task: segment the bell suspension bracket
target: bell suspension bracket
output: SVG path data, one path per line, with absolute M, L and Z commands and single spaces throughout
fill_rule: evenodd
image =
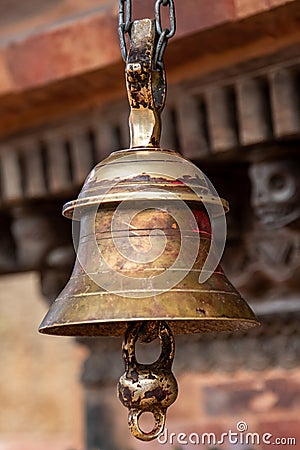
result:
M 164 66 L 154 66 L 155 58 L 155 48 L 158 37 L 156 29 L 155 20 L 149 19 L 143 19 L 132 22 L 130 37 L 130 46 L 126 62 L 126 81 L 128 97 L 131 110 L 129 119 L 130 137 L 130 148 L 144 147 L 152 147 L 159 148 L 160 144 L 161 126 L 161 122 L 160 115 L 164 107 L 166 94 L 166 84 Z

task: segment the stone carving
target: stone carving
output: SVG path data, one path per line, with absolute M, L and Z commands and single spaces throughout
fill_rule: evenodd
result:
M 223 266 L 226 273 L 233 283 L 250 302 L 254 306 L 256 300 L 258 308 L 264 302 L 269 304 L 270 311 L 275 312 L 274 305 L 280 303 L 282 309 L 289 308 L 288 304 L 295 309 L 300 311 L 300 302 L 296 305 L 295 299 L 300 288 L 300 235 L 299 231 L 300 219 L 300 167 L 296 159 L 288 159 L 253 163 L 249 172 L 251 185 L 251 199 L 253 208 L 258 220 L 253 217 L 248 217 L 246 221 L 242 222 L 243 228 L 236 240 L 229 238 L 225 252 Z M 267 309 L 265 304 L 263 308 L 265 313 Z M 235 222 L 240 223 L 235 217 Z M 285 299 L 285 304 L 281 301 Z
M 2 214 L 0 217 L 0 227 L 1 231 L 0 238 L 0 273 L 8 273 L 16 269 L 16 248 L 12 233 L 11 226 L 11 218 L 6 214 Z
M 279 228 L 292 223 L 300 218 L 300 163 L 295 159 L 282 159 L 277 161 L 265 161 L 252 164 L 249 172 L 252 184 L 252 193 L 251 198 L 253 207 L 256 215 L 260 221 L 265 227 L 274 228 Z
M 29 270 L 38 270 L 43 267 L 48 256 L 51 251 L 56 248 L 70 242 L 70 229 L 68 221 L 61 218 L 60 207 L 24 207 L 26 206 L 13 209 L 13 218 L 12 231 L 17 247 L 17 256 L 18 264 L 23 268 Z
M 300 270 L 300 234 L 288 229 L 280 229 L 271 231 L 256 229 L 246 237 L 246 245 L 252 264 L 259 265 L 260 269 L 267 273 L 276 284 L 289 280 L 292 276 L 295 270 Z
M 16 208 L 13 212 L 14 219 L 12 226 L 12 232 L 16 243 L 18 267 L 23 270 L 37 270 L 41 276 L 41 282 L 42 294 L 46 297 L 49 302 L 53 301 L 66 284 L 74 262 L 75 254 L 73 249 L 70 222 L 62 217 L 60 213 L 61 205 L 48 206 L 47 208 L 41 206 L 37 208 L 29 207 Z
M 41 282 L 41 288 L 43 296 L 47 299 L 49 303 L 52 303 L 65 286 L 70 276 L 74 262 L 75 254 L 72 244 L 63 246 L 59 246 L 50 251 L 45 261 L 44 267 L 40 270 Z
M 254 229 L 248 232 L 239 243 L 229 242 L 225 252 L 223 265 L 225 272 L 233 283 L 249 301 L 256 300 L 267 299 L 271 307 L 274 300 L 284 298 L 288 303 L 288 299 L 293 299 L 300 288 L 300 233 L 286 228 L 267 230 L 256 224 Z M 300 302 L 298 302 L 298 308 L 300 311 Z

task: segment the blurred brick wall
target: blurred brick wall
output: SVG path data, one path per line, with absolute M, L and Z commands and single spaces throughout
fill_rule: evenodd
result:
M 178 377 L 179 395 L 175 404 L 168 409 L 166 425 L 168 442 L 164 444 L 164 437 L 160 442 L 142 443 L 132 438 L 126 428 L 127 414 L 126 410 L 115 397 L 115 386 L 105 391 L 105 395 L 109 397 L 118 420 L 116 431 L 119 442 L 124 444 L 120 448 L 128 450 L 145 450 L 151 448 L 151 450 L 192 450 L 198 448 L 209 450 L 266 450 L 273 448 L 280 450 L 298 450 L 300 446 L 300 369 L 288 371 L 281 369 L 270 369 L 262 372 L 240 371 L 233 374 L 226 374 L 221 372 L 204 374 L 186 373 Z M 270 439 L 271 445 L 264 444 L 256 445 L 231 444 L 225 439 L 225 443 L 221 445 L 209 445 L 181 444 L 176 441 L 180 433 L 184 433 L 188 436 L 180 438 L 187 441 L 192 432 L 200 435 L 204 433 L 215 433 L 218 438 L 227 431 L 237 432 L 237 423 L 243 421 L 249 427 L 244 436 L 248 433 L 258 433 L 261 439 L 264 433 L 269 433 L 273 435 Z M 296 438 L 296 445 L 274 444 L 276 438 Z M 150 416 L 140 422 L 145 431 L 151 430 L 152 420 Z M 171 445 L 171 433 L 176 433 Z
M 103 415 L 99 415 L 95 426 L 99 426 L 102 435 L 113 436 L 104 448 L 92 447 L 89 450 L 104 450 L 108 449 L 125 450 L 186 450 L 200 449 L 205 450 L 266 450 L 270 448 L 296 450 L 300 449 L 300 368 L 288 369 L 273 367 L 258 371 L 241 368 L 234 371 L 222 370 L 222 352 L 220 351 L 220 366 L 216 365 L 214 370 L 207 372 L 192 371 L 188 368 L 196 363 L 188 358 L 203 360 L 204 355 L 187 349 L 187 339 L 184 346 L 177 337 L 174 372 L 178 382 L 179 392 L 178 399 L 169 409 L 167 413 L 166 428 L 168 432 L 159 442 L 143 443 L 133 438 L 128 430 L 127 421 L 128 412 L 116 397 L 116 386 L 119 374 L 113 371 L 115 379 L 110 386 L 96 386 L 88 392 L 96 404 L 108 407 L 105 426 L 102 421 Z M 187 440 L 192 433 L 196 433 L 200 436 L 205 433 L 215 433 L 218 439 L 226 432 L 238 432 L 237 425 L 240 421 L 246 423 L 248 430 L 244 433 L 240 433 L 244 440 L 244 444 L 232 444 L 226 437 L 223 445 L 208 445 L 181 444 L 175 440 L 182 432 L 188 436 L 182 440 Z M 146 431 L 152 430 L 153 420 L 151 413 L 141 416 L 141 427 Z M 145 355 L 145 345 L 137 345 L 137 360 L 143 363 L 150 363 L 149 354 Z M 277 438 L 295 439 L 295 445 L 274 445 Z M 246 445 L 246 438 L 248 434 L 251 444 L 251 435 L 256 433 L 260 441 L 258 445 L 256 435 L 254 445 Z M 147 344 L 156 350 L 151 356 L 152 361 L 159 355 L 159 345 Z M 272 434 L 266 438 L 270 440 L 270 445 L 262 443 L 264 433 Z M 121 358 L 114 346 L 114 360 L 118 362 Z M 232 347 L 232 351 L 238 359 L 237 342 Z M 274 339 L 274 344 L 281 349 L 280 340 Z M 181 363 L 186 356 L 185 368 Z M 172 432 L 176 435 L 172 442 Z M 207 360 L 211 356 L 205 353 Z M 259 341 L 263 347 L 263 341 Z
M 1 364 L 0 377 L 0 450 L 66 450 L 81 449 L 83 420 L 83 408 L 81 388 L 78 382 L 82 357 L 81 348 L 75 345 L 73 340 L 39 335 L 37 331 L 38 326 L 47 309 L 47 305 L 39 294 L 39 284 L 37 275 L 31 273 L 0 277 L 0 357 Z
M 237 432 L 237 423 L 241 421 L 248 423 L 248 432 L 263 434 L 270 433 L 275 437 L 294 437 L 297 441 L 297 446 L 276 445 L 276 449 L 280 450 L 300 448 L 300 370 L 288 371 L 274 369 L 261 372 L 239 372 L 231 375 L 219 373 L 203 375 L 195 374 L 186 374 L 179 380 L 181 392 L 177 404 L 170 411 L 167 426 L 169 433 L 174 432 L 178 435 L 181 431 L 188 435 L 193 432 L 200 434 L 213 432 L 219 435 L 230 430 Z M 266 450 L 271 445 L 235 445 L 227 443 L 218 447 L 223 450 L 240 449 L 257 449 Z M 187 449 L 198 448 L 194 445 L 178 445 L 178 448 Z M 160 448 L 174 448 L 174 446 L 158 445 L 152 447 L 152 450 Z

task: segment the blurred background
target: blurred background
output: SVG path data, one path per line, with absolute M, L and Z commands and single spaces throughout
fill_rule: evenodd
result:
M 231 209 L 228 215 L 228 241 L 222 264 L 228 277 L 252 306 L 263 326 L 247 333 L 178 337 L 174 371 L 179 383 L 179 397 L 168 413 L 167 424 L 168 433 L 221 433 L 236 429 L 236 423 L 245 421 L 250 432 L 269 433 L 278 438 L 296 438 L 296 446 L 283 441 L 275 447 L 280 450 L 300 447 L 300 321 L 300 162 L 299 151 L 300 129 L 300 6 L 298 0 L 176 0 L 178 30 L 168 47 L 165 59 L 169 86 L 167 104 L 163 118 L 163 147 L 177 150 L 197 164 L 213 182 L 220 196 L 229 200 Z M 70 221 L 61 217 L 61 207 L 67 201 L 76 198 L 83 182 L 91 168 L 111 152 L 128 146 L 128 106 L 117 32 L 118 1 L 108 0 L 27 0 L 0 0 L 0 347 L 0 450 L 136 450 L 144 448 L 191 449 L 196 445 L 144 443 L 133 440 L 127 428 L 127 412 L 116 397 L 116 383 L 123 370 L 119 339 L 73 339 L 38 335 L 37 328 L 50 304 L 67 282 L 74 260 Z M 201 447 L 210 450 L 265 450 L 268 444 L 227 443 L 218 447 L 210 443 Z M 133 18 L 153 17 L 154 1 L 133 0 Z M 156 349 L 148 346 L 142 352 L 151 357 Z

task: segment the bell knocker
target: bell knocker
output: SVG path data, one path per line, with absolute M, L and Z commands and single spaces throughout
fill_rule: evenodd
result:
M 131 433 L 137 438 L 144 441 L 149 441 L 155 438 L 163 431 L 165 422 L 166 410 L 176 400 L 178 392 L 177 383 L 175 378 L 171 370 L 174 357 L 174 337 L 168 325 L 164 322 L 158 322 L 158 334 L 161 344 L 161 353 L 157 361 L 151 364 L 141 364 L 137 362 L 135 354 L 135 345 L 141 329 L 141 322 L 138 322 L 128 327 L 123 344 L 123 357 L 125 365 L 125 372 L 120 378 L 118 386 L 118 390 L 119 398 L 123 405 L 129 409 L 128 423 Z M 139 417 L 146 412 L 152 412 L 155 422 L 153 429 L 149 432 L 142 431 L 139 424 Z

